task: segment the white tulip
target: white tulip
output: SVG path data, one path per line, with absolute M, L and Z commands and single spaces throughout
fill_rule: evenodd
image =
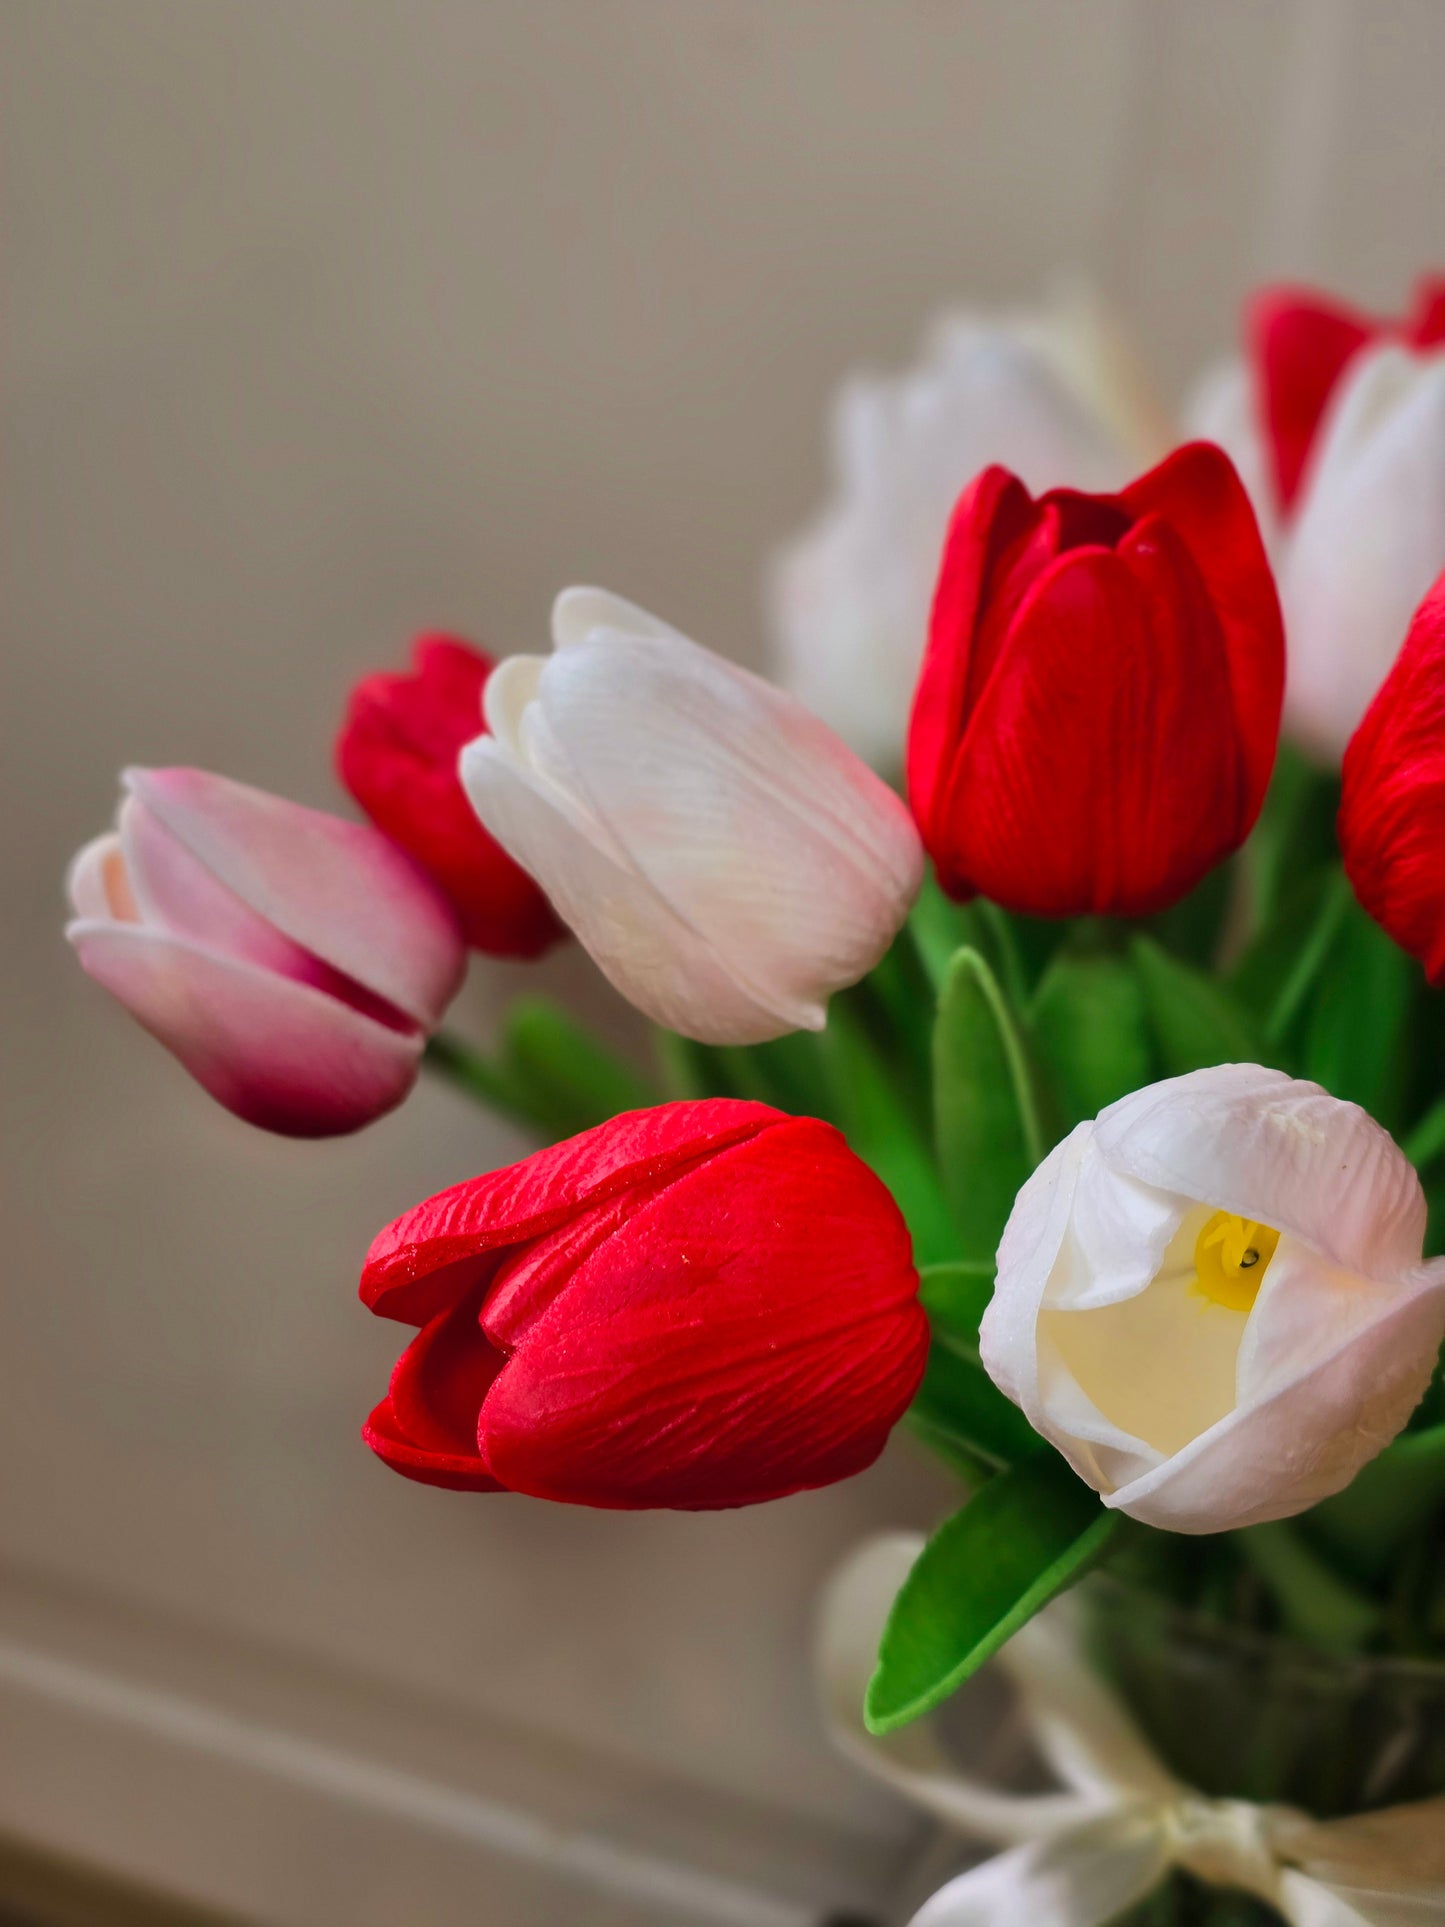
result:
M 923 859 L 918 835 L 903 803 L 797 700 L 714 655 L 633 605 L 597 589 L 570 589 L 554 605 L 552 657 L 511 657 L 492 672 L 483 699 L 488 731 L 461 752 L 461 780 L 485 828 L 538 882 L 614 986 L 657 1022 L 706 1043 L 754 1043 L 798 1028 L 822 1029 L 828 995 L 862 977 L 886 951 L 920 885 Z
M 1388 342 L 1363 351 L 1350 363 L 1324 413 L 1292 509 L 1281 518 L 1252 379 L 1242 359 L 1224 363 L 1204 379 L 1185 413 L 1190 432 L 1219 443 L 1234 461 L 1251 496 L 1278 575 L 1289 656 L 1284 727 L 1322 761 L 1336 763 L 1398 653 L 1416 608 L 1445 566 L 1445 350 L 1416 350 Z
M 1399 1432 L 1427 1385 L 1445 1329 L 1445 1260 L 1421 1261 L 1427 1208 L 1415 1172 L 1385 1131 L 1357 1106 L 1332 1098 L 1318 1087 L 1254 1065 L 1222 1065 L 1149 1086 L 1113 1104 L 1058 1145 L 1022 1188 L 1000 1244 L 996 1291 L 981 1326 L 981 1353 L 988 1372 L 1108 1505 L 1164 1530 L 1208 1534 L 1292 1515 L 1339 1490 Z
M 1279 578 L 1289 650 L 1285 722 L 1306 746 L 1336 761 L 1398 654 L 1415 609 L 1445 566 L 1445 355 L 1388 344 L 1359 355 L 1332 401 L 1307 469 Z
M 962 489 L 991 462 L 1009 467 L 1034 493 L 1063 484 L 1097 492 L 1116 489 L 1165 451 L 1173 437 L 1155 412 L 1127 349 L 1097 305 L 1076 296 L 1038 312 L 990 317 L 965 311 L 933 326 L 918 364 L 895 378 L 855 376 L 842 388 L 832 409 L 830 498 L 811 526 L 774 561 L 766 588 L 782 681 L 861 753 L 885 769 L 901 767 L 905 731 L 948 519 Z

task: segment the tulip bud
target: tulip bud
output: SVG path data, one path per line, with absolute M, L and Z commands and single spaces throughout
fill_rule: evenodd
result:
M 1391 340 L 1419 350 L 1445 341 L 1445 280 L 1426 276 L 1418 283 L 1410 312 L 1398 319 L 1377 319 L 1310 289 L 1277 286 L 1259 291 L 1250 302 L 1246 316 L 1247 353 L 1258 418 L 1270 456 L 1271 477 L 1277 506 L 1287 513 L 1296 503 L 1320 426 L 1347 370 L 1364 348 Z
M 466 956 L 452 911 L 435 887 L 380 833 L 196 769 L 128 770 L 116 830 L 91 841 L 73 860 L 66 887 L 76 916 L 65 931 L 87 973 L 111 992 L 223 1106 L 260 1127 L 299 1137 L 354 1130 L 398 1104 L 414 1082 L 424 1041 L 460 984 Z
M 922 856 L 916 831 L 900 800 L 794 699 L 707 651 L 634 606 L 599 590 L 571 589 L 559 596 L 553 613 L 554 656 L 510 658 L 495 670 L 483 698 L 488 730 L 461 755 L 462 781 L 485 828 L 544 887 L 552 903 L 614 985 L 655 1021 L 707 1043 L 753 1043 L 799 1028 L 822 1029 L 828 995 L 862 977 L 886 951 L 920 885 Z
M 1330 409 L 1308 469 L 1279 578 L 1290 654 L 1285 717 L 1292 732 L 1318 755 L 1336 761 L 1392 664 L 1415 608 L 1445 564 L 1445 348 L 1423 355 L 1388 343 L 1358 356 Z
M 917 1388 L 929 1343 L 906 1228 L 891 1196 L 830 1126 L 753 1103 L 713 1100 L 629 1113 L 512 1166 L 456 1186 L 419 1205 L 377 1236 L 362 1274 L 361 1298 L 374 1311 L 420 1328 L 363 1432 L 367 1443 L 394 1469 L 422 1482 L 464 1490 L 506 1490 L 597 1507 L 711 1509 L 759 1502 L 846 1478 L 871 1463 Z
M 1421 961 L 1434 985 L 1445 983 L 1445 716 L 1445 579 L 1443 575 L 1417 612 L 1400 653 L 1345 752 L 1338 830 L 1345 866 L 1361 904 L 1402 948 Z
M 1359 1108 L 1276 1071 L 1241 1063 L 1204 1069 L 1144 1088 L 1114 1103 L 1059 1144 L 1021 1188 L 999 1249 L 996 1290 L 981 1327 L 981 1353 L 987 1372 L 1108 1505 L 1159 1529 L 1212 1534 L 1295 1514 L 1339 1490 L 1398 1433 L 1427 1386 L 1445 1328 L 1445 1261 L 1421 1262 L 1427 1210 L 1417 1175 L 1385 1131 Z
M 1210 445 L 1183 447 L 1115 497 L 1054 490 L 1035 501 L 1017 479 L 998 467 L 984 471 L 959 500 L 946 544 L 908 743 L 909 799 L 944 888 L 960 900 L 977 892 L 1019 912 L 1050 916 L 1150 913 L 1182 897 L 1249 834 L 1263 799 L 1275 755 L 1284 665 L 1280 616 L 1270 570 L 1247 497 L 1227 457 Z
M 484 688 L 494 665 L 489 658 L 460 640 L 441 635 L 423 635 L 414 644 L 412 673 L 380 673 L 363 678 L 353 689 L 336 746 L 337 771 L 346 788 L 377 826 L 411 855 L 443 889 L 456 910 L 469 943 L 479 951 L 499 956 L 535 957 L 564 934 L 541 891 L 483 829 L 463 792 L 457 769 L 459 752 L 479 732 Z
M 1115 488 L 1167 445 L 1167 435 L 1126 344 L 1096 302 L 1077 294 L 1033 311 L 992 316 L 966 311 L 940 318 L 915 365 L 896 377 L 854 375 L 836 397 L 831 424 L 831 490 L 821 513 L 776 561 L 768 582 L 768 598 L 782 681 L 859 752 L 883 769 L 898 769 L 941 545 L 961 486 L 987 464 L 1002 463 L 1033 487 Z

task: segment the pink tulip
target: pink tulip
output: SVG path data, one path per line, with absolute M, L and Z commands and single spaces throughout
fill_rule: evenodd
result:
M 455 915 L 441 894 L 399 848 L 370 826 L 351 823 L 201 770 L 126 770 L 117 828 L 86 845 L 72 862 L 66 886 L 76 916 L 65 931 L 87 973 L 112 993 L 220 1103 L 253 1124 L 292 1136 L 322 1136 L 352 1131 L 399 1104 L 415 1080 L 423 1044 L 461 982 L 466 954 Z

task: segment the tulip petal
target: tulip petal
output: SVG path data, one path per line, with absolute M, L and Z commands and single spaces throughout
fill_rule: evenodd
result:
M 637 1184 L 655 1184 L 693 1160 L 782 1124 L 785 1115 L 765 1105 L 723 1098 L 663 1105 L 615 1118 L 607 1125 L 552 1146 L 512 1166 L 471 1179 L 433 1196 L 387 1226 L 373 1241 L 362 1275 L 359 1291 L 365 1305 L 382 1315 L 420 1325 L 452 1305 L 460 1293 L 489 1278 L 508 1248 L 547 1234 L 575 1214 L 580 1206 L 597 1204 Z
M 426 634 L 416 641 L 411 673 L 369 675 L 353 688 L 335 750 L 340 779 L 374 823 L 411 855 L 438 882 L 460 916 L 470 944 L 488 954 L 534 957 L 563 935 L 537 886 L 485 832 L 468 803 L 457 776 L 457 754 L 481 727 L 483 694 L 492 667 L 488 657 L 453 637 Z
M 389 1386 L 390 1413 L 395 1432 L 418 1450 L 438 1454 L 450 1462 L 476 1459 L 479 1470 L 487 1471 L 477 1447 L 477 1415 L 488 1390 L 505 1363 L 505 1355 L 490 1344 L 478 1323 L 482 1292 L 476 1288 L 425 1325 L 398 1361 Z
M 66 933 L 87 973 L 112 993 L 218 1101 L 251 1123 L 291 1136 L 329 1135 L 359 1128 L 401 1101 L 415 1080 L 423 1041 L 421 1033 L 391 1029 L 323 992 L 183 938 L 135 924 L 80 919 Z
M 1261 807 L 1273 767 L 1285 681 L 1285 641 L 1279 601 L 1260 528 L 1238 473 L 1224 452 L 1205 442 L 1183 446 L 1123 491 L 1121 498 L 1142 523 L 1155 515 L 1187 546 L 1199 571 L 1200 599 L 1209 602 L 1222 632 L 1237 729 L 1234 738 L 1244 759 L 1245 784 L 1235 836 L 1242 839 Z M 1218 742 L 1218 731 L 1207 731 Z
M 1156 1084 L 1108 1106 L 1096 1123 L 1098 1152 L 1113 1169 L 1150 1185 L 1288 1232 L 1342 1268 L 1369 1277 L 1392 1277 L 1419 1262 L 1427 1210 L 1417 1175 L 1387 1133 L 1358 1106 L 1335 1099 L 1316 1086 L 1258 1065 L 1215 1066 Z
M 1243 837 L 1234 730 L 1210 728 L 1204 719 L 1229 714 L 1233 701 L 1221 635 L 1184 545 L 1151 519 L 1134 550 L 1072 549 L 1034 581 L 1011 627 L 1008 646 L 971 715 L 941 814 L 965 844 L 967 881 L 980 892 L 1024 912 L 1145 914 L 1172 902 Z
M 203 866 L 247 907 L 299 946 L 430 1029 L 459 986 L 466 959 L 455 918 L 445 899 L 405 853 L 369 825 L 351 823 L 208 773 L 193 769 L 131 770 L 122 775 L 128 789 Z
M 511 758 L 499 744 L 484 737 L 463 751 L 460 773 L 472 805 L 488 831 L 541 886 L 563 922 L 575 933 L 599 968 L 620 993 L 659 1024 L 704 1042 L 759 1042 L 796 1028 L 822 1028 L 824 1012 L 815 1004 L 781 1010 L 736 980 L 714 948 L 664 901 L 650 883 L 608 851 L 606 831 L 580 822 L 576 808 L 560 803 L 557 789 Z
M 675 1174 L 661 1192 L 642 1199 L 605 1243 L 592 1251 L 524 1334 L 483 1402 L 478 1435 L 488 1464 L 509 1488 L 542 1497 L 603 1506 L 674 1505 L 697 1509 L 758 1502 L 851 1475 L 873 1461 L 917 1386 L 928 1344 L 905 1225 L 881 1183 L 860 1166 L 846 1196 L 839 1194 L 837 1132 L 814 1119 L 784 1119 Z M 747 1199 L 747 1221 L 768 1226 L 766 1240 L 740 1235 L 737 1200 Z
M 82 848 L 71 862 L 65 882 L 66 893 L 77 918 L 88 920 L 137 921 L 139 914 L 126 872 L 125 858 L 119 834 L 108 832 L 93 839 Z
M 1286 711 L 1292 728 L 1316 752 L 1337 759 L 1399 651 L 1414 611 L 1445 562 L 1445 354 L 1421 355 L 1391 344 L 1362 354 L 1352 367 L 1325 421 L 1280 581 L 1291 651 Z
M 547 722 L 581 785 L 583 798 L 631 863 L 684 922 L 707 941 L 734 980 L 793 1026 L 821 1027 L 823 998 L 867 973 L 890 943 L 921 880 L 922 852 L 912 821 L 895 795 L 794 699 L 686 641 L 597 632 L 551 660 L 542 675 L 540 699 Z M 638 743 L 637 719 L 646 719 L 646 748 Z
M 1398 1282 L 1394 1307 L 1365 1328 L 1342 1335 L 1333 1351 L 1256 1402 L 1245 1404 L 1159 1466 L 1104 1497 L 1106 1504 L 1159 1529 L 1196 1533 L 1230 1530 L 1300 1513 L 1343 1488 L 1367 1461 L 1396 1436 L 1426 1388 L 1445 1332 L 1445 1266 L 1437 1262 Z

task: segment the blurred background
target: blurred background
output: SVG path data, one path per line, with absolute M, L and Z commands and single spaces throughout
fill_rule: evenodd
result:
M 907 361 L 929 312 L 953 300 L 1027 301 L 1063 269 L 1083 272 L 1119 306 L 1167 397 L 1232 341 L 1239 298 L 1260 277 L 1299 274 L 1389 310 L 1419 267 L 1445 263 L 1445 8 L 1431 0 L 567 0 L 0 0 L 5 732 L 4 1280 L 0 1315 L 0 1919 L 26 1921 L 788 1926 L 888 1913 L 929 1851 L 916 1821 L 831 1758 L 813 1708 L 806 1653 L 814 1594 L 832 1562 L 871 1526 L 930 1523 L 946 1501 L 941 1479 L 905 1438 L 854 1484 L 731 1516 L 613 1515 L 433 1492 L 388 1475 L 356 1438 L 397 1346 L 353 1297 L 359 1259 L 378 1224 L 425 1193 L 523 1153 L 526 1142 L 434 1086 L 355 1140 L 303 1147 L 259 1136 L 218 1110 L 78 972 L 61 941 L 63 864 L 111 815 L 122 762 L 195 763 L 331 808 L 330 739 L 350 680 L 399 659 L 414 630 L 447 625 L 501 652 L 544 646 L 550 597 L 567 581 L 601 580 L 728 654 L 763 662 L 760 566 L 822 493 L 826 400 L 847 369 Z M 480 1035 L 528 971 L 477 962 L 455 1021 Z M 543 965 L 545 987 L 621 1024 L 580 956 Z

